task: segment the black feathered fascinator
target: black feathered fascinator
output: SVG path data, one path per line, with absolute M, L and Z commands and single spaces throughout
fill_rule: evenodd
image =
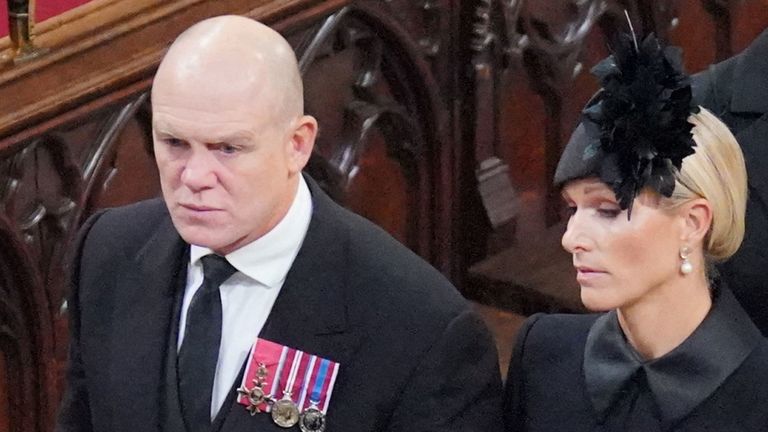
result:
M 557 186 L 574 179 L 596 176 L 612 188 L 621 209 L 631 209 L 634 198 L 647 186 L 668 197 L 672 195 L 675 185 L 675 173 L 681 166 L 683 158 L 694 153 L 694 143 L 691 133 L 692 125 L 687 120 L 690 114 L 699 110 L 693 104 L 689 77 L 683 72 L 680 49 L 676 47 L 663 47 L 652 33 L 639 43 L 633 34 L 622 34 L 611 55 L 593 68 L 592 73 L 600 79 L 602 89 L 588 102 L 582 113 L 582 120 L 569 141 L 558 164 L 554 181 Z

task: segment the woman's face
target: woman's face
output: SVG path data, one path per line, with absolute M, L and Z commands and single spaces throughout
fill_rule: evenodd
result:
M 599 180 L 592 178 L 568 182 L 562 191 L 570 211 L 567 229 L 562 239 L 562 246 L 573 255 L 573 264 L 577 271 L 577 279 L 581 287 L 581 300 L 589 310 L 601 311 L 630 306 L 643 297 L 678 277 L 681 260 L 679 256 L 684 222 L 672 211 L 659 208 L 659 196 L 651 192 L 645 192 L 635 199 L 630 221 L 625 210 L 621 210 L 611 189 Z

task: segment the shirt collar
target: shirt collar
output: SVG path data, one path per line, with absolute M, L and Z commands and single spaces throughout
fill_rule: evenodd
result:
M 310 192 L 304 178 L 300 176 L 298 188 L 292 204 L 284 217 L 273 229 L 254 241 L 226 255 L 227 260 L 239 271 L 247 276 L 268 287 L 280 287 L 284 281 L 289 270 L 300 248 L 308 229 L 312 214 L 312 201 Z M 195 245 L 190 245 L 190 264 L 195 267 L 203 256 L 214 253 L 211 249 Z
M 670 425 L 682 419 L 716 390 L 742 363 L 759 343 L 762 336 L 727 288 L 721 287 L 716 290 L 712 308 L 701 324 L 682 344 L 662 357 L 649 361 L 643 361 L 640 356 L 626 340 L 618 322 L 618 318 L 615 311 L 603 315 L 594 323 L 588 335 L 585 350 L 583 368 L 587 392 L 596 411 L 604 419 L 609 409 L 620 397 L 625 386 L 642 369 L 645 375 L 649 389 L 660 411 L 663 423 Z

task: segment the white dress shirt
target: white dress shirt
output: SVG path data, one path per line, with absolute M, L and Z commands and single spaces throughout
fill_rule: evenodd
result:
M 213 386 L 211 406 L 211 419 L 215 417 L 226 398 L 252 346 L 264 325 L 304 239 L 310 222 L 312 211 L 311 195 L 305 180 L 301 177 L 295 198 L 286 215 L 273 229 L 258 239 L 227 255 L 226 259 L 239 271 L 220 286 L 222 306 L 222 333 L 218 361 Z M 178 347 L 182 346 L 187 312 L 192 298 L 203 282 L 202 257 L 214 252 L 207 248 L 191 245 L 190 258 L 179 326 Z

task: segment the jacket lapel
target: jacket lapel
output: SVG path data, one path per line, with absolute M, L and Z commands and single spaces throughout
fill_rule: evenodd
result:
M 358 342 L 348 327 L 346 292 L 346 281 L 345 260 L 349 253 L 347 249 L 348 242 L 345 232 L 337 228 L 343 216 L 339 216 L 340 208 L 323 192 L 311 178 L 305 177 L 313 197 L 313 213 L 307 234 L 277 299 L 261 332 L 260 337 L 338 362 L 344 366 Z M 253 428 L 257 430 L 283 430 L 273 424 L 268 414 L 250 415 L 245 408 L 234 402 L 221 430 L 225 432 Z
M 335 214 L 340 210 L 319 188 L 312 180 L 307 179 L 313 199 L 313 215 L 306 237 L 261 333 L 262 337 L 340 362 L 345 359 L 334 358 L 344 354 L 347 341 L 344 337 L 347 330 L 346 272 L 340 270 L 346 268 L 347 238 L 336 227 L 341 218 Z
M 112 426 L 115 431 L 146 431 L 159 430 L 166 356 L 169 344 L 169 333 L 173 325 L 174 293 L 177 279 L 182 276 L 185 243 L 181 240 L 168 218 L 157 230 L 135 258 L 129 257 L 114 275 L 115 309 L 113 335 L 109 338 L 112 342 L 110 364 L 116 368 L 109 373 L 113 396 L 106 391 L 104 397 L 116 397 L 121 401 L 115 405 L 115 418 L 121 419 L 121 423 Z

